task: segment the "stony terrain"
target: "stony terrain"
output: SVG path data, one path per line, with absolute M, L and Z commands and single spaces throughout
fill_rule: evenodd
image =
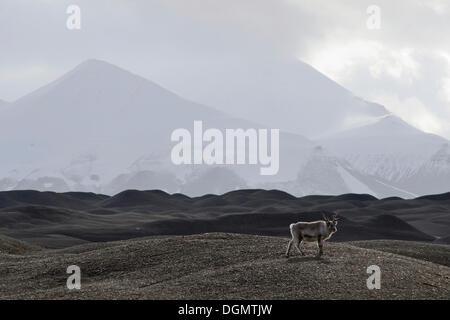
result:
M 316 258 L 317 247 L 308 243 L 305 257 L 295 254 L 288 259 L 284 257 L 287 238 L 221 233 L 210 233 L 190 236 L 160 236 L 113 242 L 93 243 L 61 249 L 44 249 L 8 238 L 1 238 L 0 257 L 0 299 L 7 299 L 322 299 L 449 299 L 450 292 L 449 246 L 414 242 L 384 241 L 369 241 L 326 243 L 324 257 Z M 82 272 L 82 289 L 70 291 L 66 287 L 66 267 L 77 264 Z M 381 268 L 381 290 L 368 290 L 366 286 L 366 268 L 374 264 Z

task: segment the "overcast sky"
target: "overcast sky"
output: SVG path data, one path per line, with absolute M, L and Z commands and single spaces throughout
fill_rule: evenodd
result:
M 157 82 L 176 92 L 189 94 L 189 85 L 181 83 L 180 74 L 197 72 L 203 68 L 220 64 L 224 67 L 235 60 L 256 57 L 299 58 L 364 99 L 380 103 L 412 124 L 428 132 L 434 132 L 450 138 L 450 1 L 446 0 L 341 0 L 337 1 L 321 0 L 139 0 L 70 0 L 0 0 L 0 99 L 12 101 L 61 75 L 88 58 L 103 59 Z M 66 9 L 71 3 L 81 7 L 81 30 L 70 31 L 66 27 Z M 371 5 L 377 5 L 381 10 L 380 29 L 370 30 L 366 24 L 368 17 L 367 8 Z

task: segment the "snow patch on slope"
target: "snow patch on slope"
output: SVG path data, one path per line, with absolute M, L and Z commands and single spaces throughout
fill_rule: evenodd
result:
M 376 195 L 377 194 L 366 185 L 353 176 L 353 175 L 341 166 L 337 166 L 337 170 L 347 186 L 351 193 L 359 193 Z

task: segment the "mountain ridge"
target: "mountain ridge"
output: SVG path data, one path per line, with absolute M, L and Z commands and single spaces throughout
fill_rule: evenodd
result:
M 426 134 L 386 111 L 383 106 L 375 107 L 368 124 L 332 135 L 330 139 L 312 140 L 300 135 L 289 133 L 289 126 L 281 127 L 280 148 L 280 172 L 275 176 L 261 177 L 253 166 L 207 167 L 174 166 L 170 159 L 170 132 L 181 127 L 190 129 L 194 120 L 204 119 L 205 126 L 221 129 L 228 128 L 265 128 L 263 124 L 237 118 L 218 109 L 187 100 L 151 81 L 107 62 L 90 58 L 54 81 L 17 100 L 4 110 L 0 119 L 0 149 L 4 155 L 0 171 L 0 190 L 27 189 L 63 191 L 87 191 L 112 194 L 125 189 L 163 188 L 171 192 L 183 192 L 191 195 L 200 194 L 208 189 L 201 186 L 212 177 L 231 177 L 221 185 L 219 180 L 209 186 L 216 192 L 223 192 L 239 188 L 271 186 L 288 190 L 300 189 L 297 195 L 305 194 L 303 190 L 314 190 L 313 186 L 296 187 L 294 181 L 314 153 L 314 148 L 320 146 L 330 152 L 336 160 L 339 179 L 334 180 L 322 173 L 314 177 L 336 194 L 348 192 L 370 192 L 379 197 L 421 195 L 427 193 L 427 184 L 421 190 L 405 180 L 416 172 L 446 140 L 437 136 Z M 331 89 L 346 98 L 359 99 L 350 109 L 364 108 L 366 102 L 351 95 L 349 91 L 307 68 L 304 78 L 310 75 L 321 84 L 324 80 Z M 450 186 L 443 181 L 439 188 L 431 189 L 435 193 L 450 190 Z M 284 67 L 277 71 L 275 65 L 267 67 L 279 77 Z M 270 98 L 275 102 L 277 97 L 283 101 L 282 90 Z M 333 107 L 334 112 L 346 113 L 345 108 Z M 327 105 L 329 97 L 325 93 L 320 95 Z M 293 119 L 292 115 L 288 117 L 278 110 L 277 116 Z M 289 83 L 292 90 L 298 87 L 298 83 Z M 309 97 L 304 88 L 299 94 Z
M 173 180 L 185 176 L 190 170 L 189 166 L 174 166 L 170 159 L 170 132 L 181 127 L 191 129 L 194 120 L 203 120 L 206 126 L 218 128 L 264 128 L 259 124 L 231 116 L 215 109 L 186 100 L 148 80 L 108 63 L 96 60 L 88 60 L 51 83 L 16 101 L 0 120 L 0 133 L 4 133 L 0 145 L 6 156 L 0 170 L 0 187 L 63 191 L 88 191 L 101 192 L 104 187 L 116 192 L 118 186 L 109 186 L 110 182 L 143 181 L 136 175 L 161 174 Z M 304 137 L 282 131 L 281 150 L 290 150 L 291 154 L 299 156 L 313 144 Z M 297 165 L 295 159 L 284 157 L 280 174 L 287 176 Z M 258 179 L 257 170 L 250 166 L 232 167 L 247 179 L 251 177 Z M 126 146 L 126 152 L 119 152 L 121 147 Z M 144 160 L 136 166 L 138 159 Z M 129 178 L 123 175 L 130 174 Z

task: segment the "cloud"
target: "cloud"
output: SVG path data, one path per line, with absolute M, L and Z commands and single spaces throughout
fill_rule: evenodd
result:
M 430 8 L 436 13 L 439 15 L 443 15 L 447 13 L 448 13 L 449 7 L 449 5 L 446 0 L 429 0 L 421 3 L 423 6 Z
M 438 133 L 443 131 L 445 127 L 445 119 L 444 121 L 433 114 L 425 104 L 416 97 L 413 96 L 402 99 L 395 95 L 379 95 L 373 98 L 374 102 L 390 106 L 390 111 L 398 115 L 403 119 L 417 128 L 428 133 Z
M 344 0 L 329 6 L 322 0 L 314 1 L 313 5 L 300 0 L 291 0 L 302 10 L 304 10 L 324 22 L 316 33 L 321 35 L 302 47 L 308 49 L 297 52 L 299 57 L 361 97 L 384 104 L 390 110 L 399 114 L 405 119 L 421 129 L 450 137 L 450 102 L 449 97 L 450 79 L 450 35 L 444 30 L 450 30 L 450 14 L 448 1 L 432 1 L 408 0 L 390 1 L 378 0 L 377 4 L 381 10 L 381 30 L 369 30 L 365 23 L 368 17 L 366 10 L 372 2 Z
M 368 6 L 375 3 L 367 0 L 314 1 L 296 0 L 151 0 L 147 1 L 101 0 L 62 0 L 57 2 L 45 0 L 2 0 L 0 14 L 0 99 L 13 100 L 47 82 L 50 77 L 57 75 L 88 58 L 105 59 L 140 74 L 176 91 L 182 91 L 182 86 L 192 86 L 188 90 L 200 90 L 201 86 L 179 80 L 201 75 L 202 70 L 226 70 L 238 60 L 276 56 L 280 58 L 296 57 L 307 62 L 357 95 L 368 100 L 384 101 L 388 110 L 397 111 L 420 127 L 450 137 L 450 88 L 450 6 L 448 0 L 377 0 L 375 4 L 381 8 L 381 30 L 369 30 L 366 25 Z M 66 9 L 69 4 L 79 4 L 82 15 L 82 30 L 71 32 L 65 28 Z M 407 110 L 415 110 L 421 117 L 407 116 Z

